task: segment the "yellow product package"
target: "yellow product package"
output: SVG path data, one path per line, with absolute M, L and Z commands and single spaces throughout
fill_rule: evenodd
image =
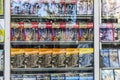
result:
M 24 68 L 25 67 L 24 63 L 25 59 L 24 50 L 23 50 L 19 48 L 12 48 L 11 51 L 11 64 L 12 68 Z
M 51 67 L 52 67 L 52 49 L 48 48 L 40 48 L 39 51 L 39 66 L 42 67 L 46 68 Z
M 51 67 L 65 67 L 65 61 L 66 57 L 65 59 L 66 52 L 65 49 L 55 48 L 53 49 L 52 60 L 53 66 Z
M 93 48 L 80 48 L 79 51 L 79 67 L 85 67 L 85 66 L 89 67 L 93 67 L 94 59 L 93 51 L 94 53 Z
M 67 48 L 66 51 L 66 66 L 69 67 L 78 67 L 79 53 L 78 49 L 76 48 Z
M 38 52 L 39 54 L 38 49 L 32 48 L 27 48 L 29 49 L 25 49 L 25 67 L 28 68 L 38 68 L 38 65 L 39 56 Z
M 3 2 L 4 4 L 3 0 L 0 0 L 0 15 L 3 15 L 4 11 L 3 10 L 4 5 Z
M 0 30 L 0 42 L 4 42 L 5 34 L 5 30 Z

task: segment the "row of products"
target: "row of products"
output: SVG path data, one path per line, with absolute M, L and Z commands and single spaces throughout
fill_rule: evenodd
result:
M 119 50 L 115 49 L 103 49 L 101 50 L 100 51 L 100 59 L 101 67 L 120 67 L 120 50 L 118 49 Z
M 100 40 L 103 41 L 120 41 L 120 28 L 101 28 L 100 31 Z
M 27 0 L 11 0 L 11 14 L 15 15 L 16 14 L 27 15 L 31 14 L 36 15 L 43 17 L 54 15 L 54 16 L 67 15 L 76 15 L 76 14 L 80 15 L 84 14 L 86 15 L 93 14 L 93 0 L 82 0 L 76 1 L 78 2 L 74 4 L 72 3 L 66 4 L 68 3 L 60 3 L 62 2 L 58 3 L 54 3 L 56 2 L 50 0 L 48 3 L 43 3 L 42 1 L 44 0 L 29 0 L 31 1 Z
M 111 17 L 109 16 L 114 17 L 112 16 L 116 17 L 119 17 L 120 13 L 120 7 L 119 9 L 120 4 L 119 0 L 102 0 L 102 15 L 108 17 L 106 16 Z
M 52 68 L 58 68 L 65 67 L 63 68 L 72 67 L 93 67 L 94 59 L 93 48 L 68 48 L 64 49 L 60 48 L 44 48 L 36 49 L 32 48 L 22 49 L 16 48 L 12 48 L 11 51 L 11 67 L 14 68 L 49 68 L 47 67 Z
M 51 74 L 12 74 L 11 79 L 12 80 L 94 80 L 94 76 L 93 73 L 53 73 Z
M 77 22 L 79 23 L 75 22 L 77 23 L 67 22 L 51 22 L 53 21 L 49 22 L 32 22 L 28 21 L 30 22 L 11 22 L 11 28 L 93 28 L 93 23 L 91 22 Z
M 4 64 L 4 54 L 3 50 L 0 50 L 0 70 L 3 70 Z
M 101 70 L 101 80 L 120 80 L 120 70 L 118 69 L 114 69 L 116 70 Z
M 88 28 L 90 29 L 86 28 L 80 28 L 82 29 L 74 28 L 11 28 L 11 40 L 14 41 L 93 41 L 94 35 L 94 33 L 93 28 Z

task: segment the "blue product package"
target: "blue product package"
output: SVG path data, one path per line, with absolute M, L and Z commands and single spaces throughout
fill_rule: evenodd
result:
M 66 73 L 66 75 L 65 80 L 79 80 L 79 74 L 75 73 L 77 74 L 73 73 Z
M 114 80 L 114 74 L 113 70 L 101 70 L 101 80 L 109 80 L 107 79 L 111 80 Z
M 36 80 L 36 76 L 31 74 L 27 75 L 28 74 L 24 75 L 23 76 L 23 80 Z
M 37 76 L 37 80 L 50 80 L 50 75 L 48 74 L 37 74 L 39 75 L 35 75 Z
M 65 75 L 63 74 L 51 74 L 51 80 L 65 80 Z
M 94 80 L 94 76 L 93 73 L 80 73 L 79 76 L 80 76 L 79 80 Z
M 109 50 L 107 49 L 103 49 L 105 50 L 100 50 L 100 54 L 101 58 L 100 57 L 101 61 L 100 59 L 101 63 L 100 61 L 101 64 L 101 67 L 110 67 L 109 52 Z

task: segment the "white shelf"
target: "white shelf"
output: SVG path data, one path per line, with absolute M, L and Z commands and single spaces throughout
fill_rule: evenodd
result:
M 94 70 L 94 68 L 92 67 L 82 67 L 80 68 L 15 68 L 11 69 L 11 71 L 15 71 L 19 72 L 24 71 L 53 71 L 51 72 L 58 71 L 75 71 L 88 70 Z
M 11 41 L 11 44 L 14 45 L 76 45 L 82 43 L 93 43 L 93 41 L 26 41 L 28 42 L 24 41 Z
M 104 70 L 109 70 L 120 69 L 120 67 L 105 67 L 100 69 Z

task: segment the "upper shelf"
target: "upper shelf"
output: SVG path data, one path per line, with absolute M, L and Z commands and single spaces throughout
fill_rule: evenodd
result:
M 52 45 L 50 44 L 55 45 L 76 45 L 82 43 L 93 43 L 93 41 L 38 41 L 40 42 L 36 41 L 11 41 L 11 44 L 14 45 Z
M 72 16 L 74 20 L 76 16 L 76 19 L 93 19 L 93 15 L 64 15 L 56 16 L 52 15 L 43 17 L 35 15 L 11 15 L 12 20 L 14 18 L 36 18 L 40 19 L 38 18 L 47 19 L 63 19 L 72 18 Z

